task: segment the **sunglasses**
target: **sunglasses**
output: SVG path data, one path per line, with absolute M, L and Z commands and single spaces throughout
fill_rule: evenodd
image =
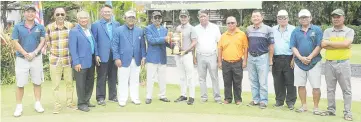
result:
M 236 23 L 234 22 L 228 22 L 227 25 L 231 25 L 230 24 L 234 25 Z
M 57 13 L 56 16 L 65 16 L 65 13 Z

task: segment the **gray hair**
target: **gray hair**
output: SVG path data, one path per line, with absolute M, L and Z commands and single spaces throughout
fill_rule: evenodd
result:
M 80 19 L 80 17 L 85 17 L 89 18 L 90 16 L 88 12 L 84 11 L 81 11 L 77 13 L 77 19 Z

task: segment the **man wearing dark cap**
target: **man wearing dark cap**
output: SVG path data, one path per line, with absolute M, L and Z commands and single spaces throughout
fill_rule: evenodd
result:
M 154 81 L 152 80 L 156 73 L 157 75 L 158 73 L 158 82 L 160 90 L 159 99 L 161 101 L 165 102 L 169 102 L 171 101 L 166 98 L 165 92 L 166 94 L 166 83 L 164 78 L 166 78 L 161 74 L 165 74 L 167 58 L 166 53 L 166 46 L 168 42 L 169 38 L 167 35 L 168 33 L 167 29 L 161 26 L 162 18 L 162 14 L 158 11 L 154 11 L 152 14 L 152 19 L 151 19 L 153 24 L 149 25 L 145 28 L 145 34 L 147 39 L 148 45 L 148 50 L 146 58 L 147 74 L 147 92 L 145 104 L 150 104 L 152 101 L 152 95 L 153 91 Z
M 187 101 L 187 94 L 186 96 L 187 90 L 187 86 L 189 89 L 189 98 L 187 104 L 191 106 L 194 102 L 195 92 L 195 85 L 192 79 L 193 75 L 193 67 L 194 69 L 193 61 L 195 60 L 193 47 L 194 48 L 197 42 L 197 36 L 195 28 L 190 24 L 189 23 L 189 12 L 186 10 L 181 10 L 180 13 L 179 17 L 181 24 L 176 29 L 177 32 L 181 32 L 182 34 L 182 40 L 181 54 L 175 56 L 176 60 L 177 68 L 179 72 L 178 75 L 180 75 L 181 96 L 177 99 L 176 98 L 175 102 Z
M 331 13 L 332 19 L 333 27 L 325 30 L 323 35 L 322 48 L 326 49 L 326 54 L 325 59 L 326 57 L 325 70 L 325 77 L 327 86 L 328 110 L 320 115 L 327 116 L 335 116 L 336 110 L 335 91 L 338 82 L 342 90 L 344 102 L 344 120 L 352 121 L 351 105 L 352 101 L 351 78 L 351 68 L 349 60 L 351 57 L 351 44 L 354 38 L 355 33 L 354 30 L 344 25 L 345 15 L 344 11 L 340 9 L 336 9 Z
M 22 100 L 24 93 L 24 87 L 28 82 L 29 72 L 31 77 L 31 81 L 33 82 L 35 99 L 36 101 L 34 107 L 36 112 L 42 113 L 44 110 L 40 102 L 41 96 L 41 84 L 43 81 L 43 70 L 42 55 L 38 52 L 40 52 L 45 42 L 45 30 L 44 26 L 38 23 L 34 20 L 36 16 L 36 10 L 34 6 L 27 6 L 25 9 L 24 16 L 25 20 L 15 25 L 12 34 L 13 45 L 14 45 L 16 51 L 15 72 L 17 86 L 16 93 L 16 101 L 17 105 L 14 114 L 15 117 L 18 117 L 22 115 L 23 108 L 22 105 Z

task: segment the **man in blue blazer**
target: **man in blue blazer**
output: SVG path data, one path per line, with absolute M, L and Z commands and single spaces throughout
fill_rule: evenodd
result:
M 136 13 L 133 11 L 126 11 L 125 16 L 126 24 L 117 28 L 116 28 L 112 45 L 113 56 L 115 63 L 118 68 L 118 82 L 119 106 L 124 107 L 128 98 L 128 87 L 130 91 L 130 96 L 133 103 L 137 105 L 141 104 L 140 103 L 139 96 L 139 83 L 140 65 L 144 66 L 146 53 L 145 50 L 145 43 L 143 30 L 135 25 L 136 19 Z
M 158 77 L 158 82 L 160 90 L 160 92 L 159 96 L 161 101 L 165 102 L 169 102 L 171 101 L 166 98 L 165 92 L 166 94 L 166 85 L 165 78 L 160 75 L 162 74 L 165 74 L 167 58 L 166 53 L 166 47 L 169 43 L 168 44 L 169 37 L 167 36 L 168 32 L 166 28 L 165 28 L 160 25 L 162 21 L 162 16 L 160 12 L 155 10 L 152 14 L 152 20 L 153 24 L 150 25 L 145 28 L 145 33 L 147 40 L 148 44 L 146 60 L 147 64 L 147 92 L 145 104 L 150 104 L 152 101 L 152 97 L 154 81 L 152 80 L 155 75 L 155 74 L 160 74 Z
M 114 102 L 118 102 L 117 97 L 116 83 L 117 81 L 117 68 L 114 63 L 113 56 L 111 49 L 111 41 L 113 38 L 113 30 L 115 30 L 115 28 L 120 26 L 119 22 L 112 20 L 112 7 L 109 5 L 105 4 L 101 9 L 101 13 L 102 19 L 99 20 L 92 24 L 91 30 L 97 44 L 99 44 L 95 48 L 99 53 L 100 54 L 96 55 L 97 73 L 96 96 L 96 98 L 98 105 L 102 105 L 104 106 L 106 105 L 105 101 L 106 91 L 106 78 L 108 78 L 108 91 L 109 95 L 108 99 Z
M 94 56 L 98 54 L 97 50 L 94 49 L 97 47 L 97 43 L 93 40 L 95 40 L 89 29 L 88 25 L 89 19 L 89 13 L 84 11 L 77 12 L 78 25 L 69 31 L 69 47 L 70 53 L 72 60 L 72 66 L 74 69 L 74 74 L 76 82 L 76 86 L 78 101 L 77 105 L 79 110 L 86 112 L 90 111 L 89 107 L 95 107 L 95 105 L 90 104 L 89 100 L 90 100 L 92 94 L 94 83 Z

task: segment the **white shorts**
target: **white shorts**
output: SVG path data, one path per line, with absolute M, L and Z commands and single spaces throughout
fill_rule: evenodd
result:
M 35 57 L 34 58 L 32 61 L 29 61 L 25 59 L 20 57 L 16 57 L 15 66 L 15 70 L 17 86 L 20 87 L 24 87 L 28 82 L 29 72 L 31 76 L 31 81 L 35 84 L 40 86 L 43 81 L 43 70 L 42 55 L 40 55 Z
M 310 83 L 312 88 L 320 88 L 321 84 L 321 69 L 322 67 L 321 62 L 318 62 L 313 68 L 308 71 L 305 71 L 301 69 L 295 63 L 294 74 L 294 86 L 306 86 L 307 80 L 308 79 Z

